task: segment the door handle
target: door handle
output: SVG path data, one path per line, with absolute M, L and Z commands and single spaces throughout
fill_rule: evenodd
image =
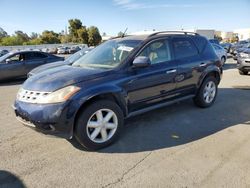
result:
M 170 70 L 166 71 L 166 74 L 169 74 L 177 72 L 177 70 L 175 69 Z
M 208 65 L 206 63 L 202 63 L 198 66 L 203 67 Z

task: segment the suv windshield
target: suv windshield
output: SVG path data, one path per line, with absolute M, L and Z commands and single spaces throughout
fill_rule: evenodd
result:
M 123 39 L 125 40 L 111 40 L 104 43 L 97 47 L 87 54 L 79 59 L 74 63 L 73 62 L 73 66 L 86 67 L 110 68 L 113 68 L 119 65 L 122 61 L 126 59 L 126 58 L 131 52 L 141 41 L 139 40 L 129 40 Z

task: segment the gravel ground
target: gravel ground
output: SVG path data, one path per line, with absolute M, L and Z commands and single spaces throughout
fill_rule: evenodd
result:
M 0 90 L 0 187 L 132 187 L 250 187 L 250 165 L 249 161 L 250 151 L 250 76 L 240 76 L 235 68 L 235 62 L 230 58 L 226 65 L 222 81 L 219 87 L 219 92 L 217 100 L 213 107 L 206 109 L 201 109 L 194 106 L 191 100 L 147 113 L 126 121 L 126 128 L 119 141 L 113 145 L 97 152 L 87 152 L 81 149 L 76 142 L 43 135 L 32 130 L 16 121 L 11 105 L 15 98 L 16 93 L 22 81 L 6 83 L 1 83 Z

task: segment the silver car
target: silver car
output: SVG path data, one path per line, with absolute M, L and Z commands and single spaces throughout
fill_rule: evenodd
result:
M 217 44 L 215 44 L 213 43 L 212 45 L 215 51 L 217 56 L 218 56 L 221 61 L 222 65 L 224 65 L 227 59 L 227 53 L 225 49 L 221 46 Z

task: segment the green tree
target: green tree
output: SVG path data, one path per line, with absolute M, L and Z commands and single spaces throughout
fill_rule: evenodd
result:
M 41 39 L 39 38 L 35 38 L 28 41 L 29 42 L 24 42 L 23 45 L 37 45 L 41 44 Z
M 89 46 L 95 46 L 99 44 L 101 42 L 102 38 L 101 36 L 98 28 L 94 26 L 92 26 L 88 28 L 88 42 Z
M 22 45 L 23 45 L 23 42 L 19 37 L 15 36 L 8 36 L 1 39 L 1 45 L 6 46 Z
M 37 39 L 39 37 L 38 33 L 32 32 L 30 36 L 30 39 L 34 40 L 32 39 Z
M 30 39 L 28 35 L 22 31 L 18 30 L 19 31 L 15 31 L 15 34 L 18 39 L 18 40 L 22 41 L 22 43 L 29 41 Z
M 77 41 L 83 44 L 88 44 L 88 32 L 85 26 L 81 27 L 81 28 L 77 30 L 78 38 L 80 39 Z
M 82 28 L 82 24 L 81 20 L 77 19 L 71 19 L 67 22 L 69 22 L 69 30 L 70 40 L 73 42 L 77 42 L 79 41 L 78 34 L 78 30 Z
M 44 44 L 53 44 L 60 43 L 59 35 L 53 31 L 51 31 L 45 30 L 40 37 L 41 43 Z
M 0 40 L 3 38 L 8 36 L 8 33 L 0 27 Z

